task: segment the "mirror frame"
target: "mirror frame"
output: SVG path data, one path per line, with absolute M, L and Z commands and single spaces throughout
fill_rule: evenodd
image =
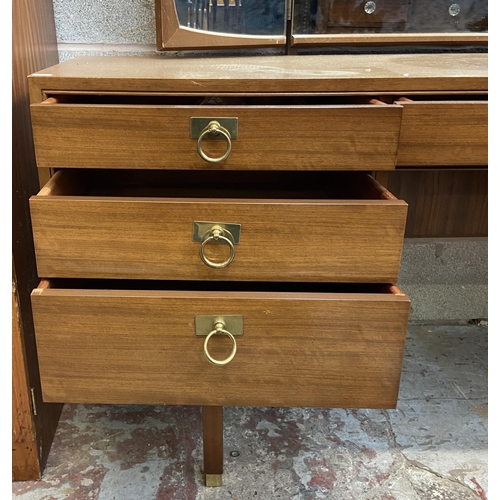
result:
M 156 25 L 157 47 L 158 51 L 177 50 L 216 49 L 247 48 L 286 46 L 286 35 L 276 36 L 249 35 L 209 32 L 186 27 L 180 25 L 178 19 L 175 0 L 156 0 L 155 4 L 156 16 Z

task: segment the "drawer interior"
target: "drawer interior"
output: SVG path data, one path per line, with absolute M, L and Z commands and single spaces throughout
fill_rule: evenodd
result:
M 409 95 L 406 99 L 406 97 L 395 97 L 395 101 L 405 102 L 447 102 L 451 103 L 456 102 L 465 102 L 476 103 L 487 102 L 488 98 L 488 94 L 437 94 L 433 95 L 425 94 L 415 95 Z
M 113 293 L 119 293 L 124 291 L 145 292 L 217 292 L 237 294 L 256 292 L 260 294 L 278 296 L 288 294 L 303 296 L 310 295 L 347 294 L 355 296 L 369 294 L 387 298 L 391 296 L 405 296 L 394 284 L 374 283 L 321 283 L 299 282 L 270 282 L 226 281 L 192 281 L 166 280 L 96 279 L 51 278 L 42 280 L 39 285 L 38 289 L 64 290 L 80 290 L 107 291 Z
M 372 95 L 341 95 L 337 94 L 323 95 L 312 94 L 292 95 L 241 95 L 241 92 L 236 95 L 172 95 L 157 93 L 114 94 L 110 93 L 88 94 L 61 94 L 48 92 L 45 104 L 60 105 L 68 104 L 109 105 L 129 106 L 127 105 L 171 106 L 283 106 L 310 106 L 321 105 L 325 106 L 348 105 L 356 104 L 361 105 L 365 104 L 380 105 L 385 103 L 376 101 Z
M 178 171 L 145 170 L 138 172 L 127 170 L 64 169 L 57 172 L 40 192 L 39 196 L 133 197 L 222 199 L 309 200 L 348 200 L 352 199 L 371 200 L 395 200 L 395 197 L 368 174 L 363 172 L 260 172 L 257 176 L 254 172 L 228 171 L 198 171 L 194 172 Z
M 70 104 L 107 105 L 117 105 L 122 106 L 135 105 L 176 106 L 271 106 L 317 106 L 372 105 L 392 104 L 401 97 L 395 94 L 368 94 L 344 95 L 337 93 L 333 94 L 295 95 L 214 95 L 210 96 L 198 95 L 174 95 L 149 93 L 119 94 L 106 93 L 92 94 L 61 94 L 48 92 L 45 104 L 58 105 Z M 488 99 L 488 94 L 453 93 L 449 94 L 415 93 L 407 93 L 403 95 L 418 101 L 484 101 Z

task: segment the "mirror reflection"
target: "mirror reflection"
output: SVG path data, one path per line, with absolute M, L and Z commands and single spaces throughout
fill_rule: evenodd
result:
M 487 32 L 488 10 L 488 0 L 294 0 L 293 29 L 294 34 L 341 34 L 370 33 L 440 33 Z
M 285 35 L 286 5 L 285 0 L 175 0 L 178 19 L 181 26 L 210 32 L 270 36 Z

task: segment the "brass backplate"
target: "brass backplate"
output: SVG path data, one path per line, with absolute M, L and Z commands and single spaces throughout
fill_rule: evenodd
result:
M 191 139 L 198 139 L 202 132 L 211 121 L 216 121 L 229 132 L 231 139 L 237 139 L 238 135 L 238 118 L 234 117 L 226 117 L 222 118 L 212 117 L 191 117 L 190 122 L 190 135 Z M 204 140 L 225 139 L 224 136 L 218 133 L 219 134 L 208 134 L 204 136 Z
M 243 335 L 243 316 L 237 315 L 201 315 L 195 317 L 195 332 L 197 336 L 205 336 L 215 329 L 215 324 L 221 321 L 225 323 L 224 329 L 228 331 L 233 335 Z
M 203 241 L 207 236 L 210 232 L 214 226 L 219 226 L 230 233 L 232 236 L 235 244 L 239 244 L 240 240 L 241 225 L 233 223 L 206 222 L 203 221 L 195 221 L 193 224 L 193 241 Z

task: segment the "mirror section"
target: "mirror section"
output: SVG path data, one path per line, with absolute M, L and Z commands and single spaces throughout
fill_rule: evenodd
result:
M 236 35 L 273 36 L 284 36 L 286 21 L 286 0 L 175 0 L 175 4 L 178 20 L 180 26 L 206 32 L 220 33 Z
M 281 48 L 286 44 L 287 4 L 290 9 L 290 0 L 156 0 L 156 20 L 157 46 L 158 50 L 212 49 Z
M 455 41 L 448 35 L 468 33 L 485 34 L 487 30 L 488 14 L 488 0 L 294 0 L 293 9 L 293 35 L 366 35 L 401 34 L 401 38 L 395 37 L 393 43 L 404 43 L 411 35 L 426 34 L 436 35 L 432 40 L 421 38 L 425 41 L 440 42 Z M 443 39 L 438 39 L 442 33 Z

